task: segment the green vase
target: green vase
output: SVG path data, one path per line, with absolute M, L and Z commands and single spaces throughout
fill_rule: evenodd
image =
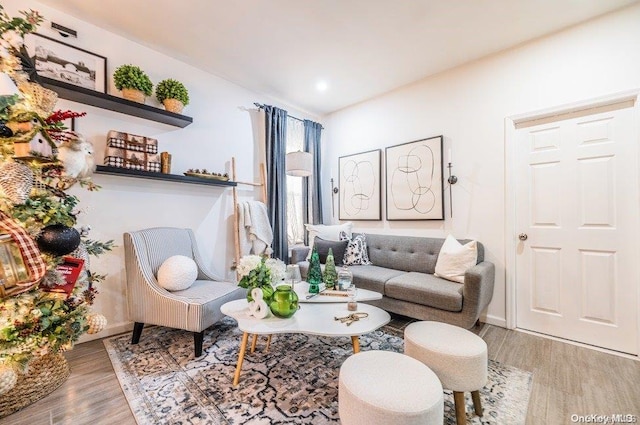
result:
M 269 306 L 272 313 L 276 316 L 282 318 L 288 318 L 294 315 L 298 308 L 298 297 L 295 291 L 288 285 L 281 285 L 276 288 Z

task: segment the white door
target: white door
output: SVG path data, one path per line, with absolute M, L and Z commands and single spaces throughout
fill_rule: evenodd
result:
M 638 159 L 639 140 L 634 107 L 625 108 L 516 129 L 517 156 L 516 187 L 516 234 L 519 238 L 516 251 L 516 327 L 631 354 L 638 354 L 638 289 L 640 285 L 640 221 Z

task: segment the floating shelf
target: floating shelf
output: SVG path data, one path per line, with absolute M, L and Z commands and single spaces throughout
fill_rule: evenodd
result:
M 230 187 L 237 186 L 237 183 L 233 181 L 222 181 L 218 180 L 195 177 L 144 171 L 133 170 L 99 165 L 97 167 L 96 174 L 101 174 L 148 179 L 194 184 L 217 186 L 225 186 Z
M 41 77 L 41 86 L 57 92 L 60 98 L 69 100 L 141 118 L 182 128 L 190 125 L 193 121 L 192 117 L 181 115 L 140 103 L 77 86 L 67 83 L 48 78 Z

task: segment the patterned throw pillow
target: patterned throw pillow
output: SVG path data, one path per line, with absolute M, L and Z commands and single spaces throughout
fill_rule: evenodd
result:
M 361 234 L 351 237 L 344 232 L 340 232 L 340 239 L 348 241 L 344 256 L 343 263 L 345 265 L 370 265 L 373 263 L 369 260 L 365 234 Z

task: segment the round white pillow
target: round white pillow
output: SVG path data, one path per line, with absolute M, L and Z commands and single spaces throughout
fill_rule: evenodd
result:
M 198 272 L 196 263 L 191 258 L 180 255 L 175 255 L 165 260 L 158 270 L 157 279 L 160 286 L 169 291 L 177 291 L 189 288 L 197 278 Z

